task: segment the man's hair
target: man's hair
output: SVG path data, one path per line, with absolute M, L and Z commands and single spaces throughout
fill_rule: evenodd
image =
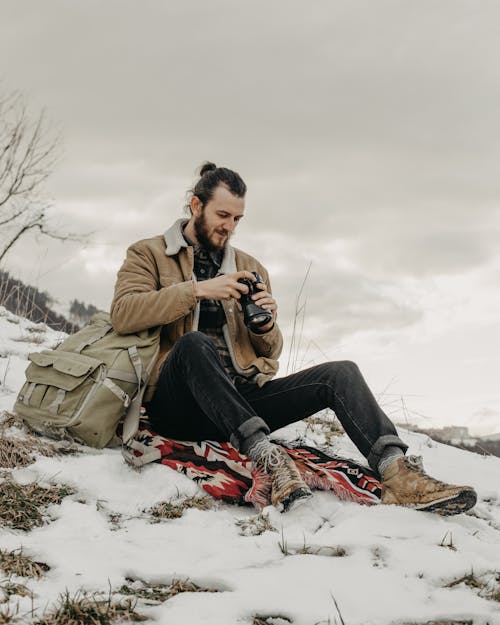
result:
M 201 202 L 203 207 L 212 199 L 215 189 L 221 184 L 225 185 L 232 194 L 238 197 L 244 197 L 247 189 L 246 185 L 238 173 L 225 167 L 218 167 L 212 162 L 206 161 L 200 168 L 200 177 L 196 184 L 187 193 L 187 202 L 185 206 L 188 213 L 191 213 L 190 205 L 190 201 L 193 196 L 198 197 Z

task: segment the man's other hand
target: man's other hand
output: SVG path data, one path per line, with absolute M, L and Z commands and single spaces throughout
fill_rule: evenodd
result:
M 212 279 L 201 281 L 194 281 L 194 288 L 196 299 L 222 300 L 228 300 L 232 298 L 239 300 L 242 293 L 248 293 L 248 287 L 238 282 L 239 279 L 244 278 L 250 279 L 253 282 L 255 282 L 255 276 L 249 271 L 243 270 L 235 273 L 218 276 Z
M 270 311 L 272 314 L 272 321 L 265 325 L 260 327 L 259 330 L 264 331 L 270 330 L 273 326 L 277 315 L 277 303 L 271 294 L 267 290 L 267 286 L 261 282 L 256 285 L 259 290 L 258 292 L 254 293 L 251 297 L 255 304 L 265 309 Z

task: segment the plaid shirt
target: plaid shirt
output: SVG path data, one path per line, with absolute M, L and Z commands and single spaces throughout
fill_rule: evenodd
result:
M 245 378 L 236 372 L 229 352 L 222 328 L 226 321 L 224 310 L 220 301 L 214 300 L 202 299 L 200 302 L 200 313 L 198 325 L 198 330 L 210 337 L 214 343 L 220 356 L 225 369 L 232 381 L 246 381 Z M 198 281 L 207 280 L 216 277 L 222 263 L 223 251 L 208 251 L 196 245 L 184 234 L 184 237 L 187 243 L 194 248 L 194 273 Z

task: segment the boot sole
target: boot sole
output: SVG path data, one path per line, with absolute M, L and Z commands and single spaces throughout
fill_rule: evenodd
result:
M 452 497 L 444 498 L 440 500 L 436 500 L 427 504 L 417 504 L 411 507 L 421 511 L 433 512 L 445 516 L 449 516 L 459 514 L 465 512 L 474 506 L 477 501 L 477 493 L 473 490 L 465 490 Z
M 309 501 L 313 497 L 312 492 L 308 489 L 302 488 L 298 488 L 289 495 L 282 503 L 282 512 L 288 512 L 297 508 L 303 505 Z

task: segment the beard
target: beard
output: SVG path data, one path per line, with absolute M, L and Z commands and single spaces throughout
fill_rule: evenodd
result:
M 215 243 L 210 237 L 210 232 L 206 222 L 204 212 L 202 215 L 194 220 L 194 228 L 200 247 L 210 252 L 215 252 L 223 250 L 231 235 L 227 235 L 226 238 L 222 244 Z

